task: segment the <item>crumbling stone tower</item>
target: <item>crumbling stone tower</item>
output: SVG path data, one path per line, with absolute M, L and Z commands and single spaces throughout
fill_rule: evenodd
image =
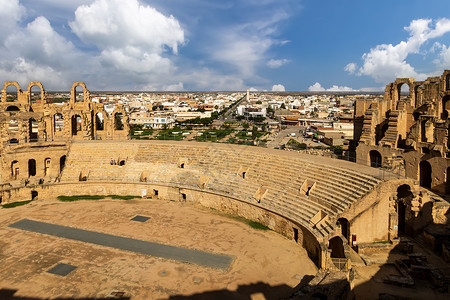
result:
M 357 162 L 392 170 L 400 175 L 418 180 L 422 186 L 441 194 L 450 194 L 450 180 L 449 176 L 450 168 L 450 146 L 449 139 L 450 121 L 449 117 L 450 105 L 450 70 L 445 70 L 441 76 L 428 78 L 424 81 L 417 81 L 411 78 L 399 78 L 387 85 L 383 99 L 357 99 L 355 106 L 355 127 L 356 157 Z M 409 89 L 409 93 L 405 96 L 401 91 L 406 85 Z

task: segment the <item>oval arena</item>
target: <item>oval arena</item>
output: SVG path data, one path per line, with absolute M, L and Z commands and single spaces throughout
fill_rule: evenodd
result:
M 397 241 L 400 234 L 418 232 L 438 215 L 436 195 L 420 187 L 416 180 L 397 176 L 376 168 L 340 160 L 272 149 L 216 143 L 151 141 L 128 140 L 127 118 L 123 106 L 117 105 L 113 113 L 106 113 L 102 104 L 92 102 L 84 83 L 74 83 L 69 101 L 63 105 L 47 104 L 45 91 L 40 83 L 30 83 L 26 92 L 15 82 L 6 82 L 2 91 L 1 112 L 2 140 L 1 204 L 33 200 L 29 205 L 0 211 L 2 229 L 5 234 L 19 236 L 17 244 L 23 247 L 24 231 L 30 238 L 38 236 L 37 245 L 48 239 L 56 245 L 52 251 L 63 251 L 65 239 L 76 240 L 81 251 L 71 263 L 66 255 L 62 262 L 70 266 L 78 260 L 89 260 L 90 249 L 104 249 L 111 258 L 131 252 L 146 255 L 142 249 L 163 247 L 161 252 L 168 253 L 171 245 L 189 251 L 167 257 L 152 251 L 147 255 L 158 258 L 159 277 L 176 276 L 178 270 L 194 265 L 196 269 L 189 274 L 188 290 L 175 284 L 165 288 L 162 280 L 160 290 L 147 288 L 159 297 L 207 293 L 209 289 L 235 291 L 242 285 L 257 292 L 236 292 L 249 295 L 261 293 L 267 298 L 288 297 L 306 275 L 315 275 L 316 269 L 346 274 L 358 260 L 357 246 L 376 242 Z M 245 244 L 242 232 L 215 226 L 230 219 L 222 214 L 236 216 L 260 223 L 273 230 L 263 233 L 246 228 L 249 243 Z M 111 289 L 97 290 L 91 286 L 76 292 L 82 297 L 133 296 L 146 297 L 142 290 L 115 291 Z M 240 248 L 214 247 L 207 243 L 221 237 L 205 233 L 209 231 L 228 230 L 239 236 Z M 96 202 L 87 201 L 72 203 L 56 202 L 56 197 L 61 196 L 102 195 L 135 196 L 134 200 L 114 200 L 109 198 Z M 121 214 L 128 217 L 139 216 L 159 221 L 156 231 L 122 223 Z M 158 213 L 158 205 L 167 215 L 173 210 L 184 223 L 184 230 L 174 229 L 175 239 L 164 225 L 164 214 Z M 254 262 L 259 266 L 272 265 L 273 270 L 289 270 L 289 277 L 265 273 L 259 269 L 243 271 Z M 140 257 L 128 256 L 113 270 L 118 279 L 128 272 L 127 264 L 140 261 Z M 16 290 L 26 296 L 26 286 L 12 269 L 10 276 L 19 278 L 9 282 L 7 289 Z M 272 278 L 283 278 L 266 284 L 292 287 L 269 292 L 267 286 L 259 290 L 255 284 Z M 10 84 L 18 87 L 17 99 L 12 102 L 6 101 L 6 89 Z M 41 88 L 41 97 L 32 101 L 30 89 L 34 86 Z M 202 251 L 198 260 L 192 259 L 193 254 L 183 255 L 191 250 Z M 97 127 L 96 117 L 99 113 L 105 118 L 102 128 Z M 36 260 L 45 262 L 48 249 L 39 251 L 40 255 Z M 253 235 L 272 240 L 269 244 L 251 239 Z M 49 267 L 57 265 L 58 259 L 49 254 Z M 434 208 L 427 213 L 417 213 L 429 203 Z M 75 90 L 78 86 L 83 89 L 83 98 L 77 99 Z M 49 291 L 39 290 L 43 297 L 59 296 Z M 116 127 L 117 114 L 123 118 L 123 128 Z M 96 269 L 95 264 L 88 267 L 93 272 L 108 272 L 107 269 Z M 158 242 L 131 249 L 132 245 L 144 242 Z M 221 255 L 230 258 L 222 265 L 217 262 Z M 44 267 L 33 270 L 38 275 L 47 271 Z M 287 256 L 277 261 L 271 253 Z M 214 284 L 205 286 L 204 282 L 208 276 Z M 198 220 L 207 220 L 211 225 L 199 225 Z M 199 218 L 183 218 L 183 214 L 194 215 Z M 83 271 L 79 266 L 69 276 Z M 182 237 L 189 237 L 191 242 L 185 244 Z M 234 220 L 235 225 L 242 229 L 243 225 Z M 32 277 L 37 286 L 41 279 Z M 174 228 L 183 227 L 182 223 L 176 223 Z M 302 260 L 303 268 L 294 262 Z M 261 249 L 253 249 L 252 245 L 260 245 Z M 234 235 L 224 234 L 231 241 Z M 14 247 L 14 237 L 8 247 Z M 213 262 L 207 265 L 209 254 Z M 132 280 L 142 280 L 135 276 Z

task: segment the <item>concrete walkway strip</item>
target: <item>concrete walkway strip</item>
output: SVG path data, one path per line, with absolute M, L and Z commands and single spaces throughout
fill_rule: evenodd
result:
M 228 255 L 208 253 L 203 251 L 178 247 L 156 243 L 118 236 L 80 229 L 26 219 L 23 219 L 15 223 L 9 225 L 8 227 L 59 237 L 79 241 L 133 252 L 167 259 L 171 259 L 192 264 L 219 269 L 228 269 L 234 257 Z

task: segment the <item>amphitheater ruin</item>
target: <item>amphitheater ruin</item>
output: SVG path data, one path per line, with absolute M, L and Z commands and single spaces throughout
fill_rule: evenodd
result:
M 62 104 L 48 103 L 46 93 L 41 83 L 32 81 L 24 92 L 17 82 L 5 81 L 1 94 L 0 112 L 2 137 L 1 150 L 1 190 L 0 201 L 2 205 L 23 201 L 43 202 L 64 195 L 137 195 L 144 200 L 171 201 L 194 204 L 258 222 L 293 241 L 298 249 L 305 249 L 310 259 L 323 274 L 342 274 L 335 278 L 351 283 L 336 295 L 329 286 L 333 283 L 324 279 L 327 275 L 312 280 L 307 290 L 297 291 L 291 297 L 326 297 L 336 300 L 354 286 L 352 269 L 362 262 L 360 255 L 373 245 L 391 245 L 385 252 L 400 244 L 402 236 L 422 237 L 442 259 L 450 260 L 449 244 L 443 237 L 425 229 L 431 226 L 448 226 L 449 203 L 444 196 L 450 193 L 449 165 L 450 97 L 450 71 L 445 71 L 441 77 L 432 77 L 420 82 L 413 79 L 399 79 L 388 85 L 383 100 L 358 100 L 355 105 L 355 148 L 349 150 L 350 155 L 355 155 L 357 163 L 273 149 L 217 143 L 153 141 L 130 140 L 127 116 L 120 103 L 110 115 L 101 104 L 92 102 L 84 82 L 74 82 L 69 102 Z M 21 220 L 13 211 L 27 208 L 25 206 L 8 212 L 8 225 Z M 11 98 L 6 91 L 11 84 L 17 88 L 17 98 Z M 40 97 L 32 97 L 31 87 L 40 88 Z M 409 85 L 409 95 L 402 96 L 401 85 Z M 8 228 L 7 234 L 14 234 L 21 229 Z M 76 87 L 83 89 L 82 97 L 77 97 Z M 62 217 L 60 225 L 67 225 Z M 446 285 L 445 276 L 440 279 Z M 144 236 L 139 239 L 152 240 Z M 48 221 L 44 218 L 36 221 Z

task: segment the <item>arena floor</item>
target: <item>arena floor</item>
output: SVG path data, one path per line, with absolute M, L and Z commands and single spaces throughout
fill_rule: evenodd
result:
M 235 219 L 221 215 L 214 211 L 187 203 L 147 199 L 125 200 L 80 201 L 65 203 L 57 201 L 41 200 L 19 207 L 0 210 L 0 298 L 23 297 L 34 299 L 63 298 L 108 298 L 121 297 L 127 299 L 183 299 L 187 298 L 216 299 L 279 299 L 292 293 L 294 288 L 305 275 L 314 275 L 318 269 L 308 258 L 306 251 L 290 240 L 272 231 L 257 230 Z M 204 266 L 130 251 L 53 235 L 38 233 L 8 226 L 25 219 L 70 227 L 124 239 L 149 242 L 232 257 L 230 266 L 225 269 Z M 53 268 L 59 269 L 59 264 L 73 266 L 66 276 L 48 273 Z M 139 222 L 130 220 L 137 216 L 150 217 L 146 222 Z

